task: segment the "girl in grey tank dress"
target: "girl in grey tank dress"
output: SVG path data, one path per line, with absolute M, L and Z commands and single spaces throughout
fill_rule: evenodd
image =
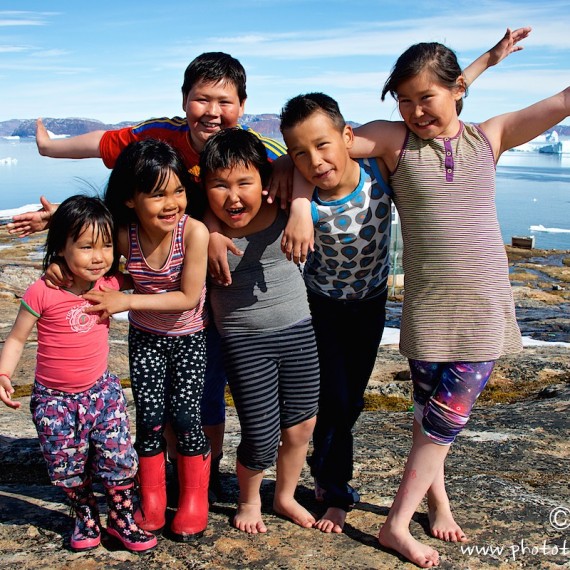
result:
M 453 542 L 466 540 L 465 534 L 453 518 L 444 484 L 444 462 L 450 445 L 467 421 L 473 404 L 488 380 L 495 360 L 504 354 L 522 349 L 508 275 L 508 266 L 495 209 L 495 165 L 503 151 L 528 141 L 564 119 L 570 111 L 570 88 L 523 110 L 492 118 L 478 125 L 463 124 L 458 118 L 466 88 L 466 82 L 453 52 L 439 43 L 413 45 L 398 60 L 383 90 L 383 98 L 389 91 L 397 100 L 403 122 L 374 121 L 356 130 L 353 156 L 375 156 L 384 160 L 390 171 L 395 203 L 401 216 L 404 247 L 405 291 L 400 349 L 409 358 L 413 384 L 415 414 L 412 446 L 401 483 L 388 517 L 379 534 L 380 544 L 396 551 L 423 568 L 438 565 L 439 556 L 436 550 L 414 539 L 409 532 L 411 517 L 427 493 L 430 530 L 434 537 Z M 512 51 L 516 40 L 508 30 L 502 42 Z

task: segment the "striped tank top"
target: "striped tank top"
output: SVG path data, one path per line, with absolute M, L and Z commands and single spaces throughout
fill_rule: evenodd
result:
M 168 257 L 163 266 L 159 269 L 152 268 L 147 262 L 141 248 L 138 233 L 138 224 L 132 224 L 129 228 L 129 256 L 125 267 L 133 278 L 135 294 L 157 294 L 180 290 L 185 249 L 184 242 L 184 229 L 189 216 L 183 215 L 173 233 L 171 247 Z M 199 304 L 193 309 L 181 312 L 129 311 L 129 321 L 131 325 L 143 331 L 165 336 L 177 336 L 191 334 L 202 330 L 207 324 L 207 311 L 205 305 L 206 288 L 204 284 Z
M 395 203 L 401 218 L 404 244 L 403 263 L 405 278 L 400 350 L 408 358 L 438 362 L 451 361 L 487 361 L 522 349 L 520 333 L 517 325 L 507 258 L 495 208 L 495 164 L 492 150 L 487 139 L 477 126 L 462 123 L 457 137 L 423 140 L 408 131 L 396 169 L 390 177 Z

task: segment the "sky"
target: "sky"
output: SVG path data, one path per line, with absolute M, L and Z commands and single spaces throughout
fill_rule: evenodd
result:
M 570 86 L 570 1 L 484 0 L 395 1 L 351 0 L 243 0 L 239 1 L 141 0 L 134 2 L 100 0 L 96 2 L 60 1 L 3 0 L 0 10 L 0 121 L 41 117 L 80 117 L 97 119 L 107 123 L 144 120 L 153 117 L 182 115 L 180 88 L 185 68 L 194 57 L 205 51 L 224 51 L 240 59 L 248 76 L 246 113 L 278 113 L 287 99 L 303 92 L 322 91 L 337 99 L 346 119 L 361 123 L 378 118 L 399 119 L 394 100 L 380 101 L 381 88 L 395 60 L 409 45 L 422 41 L 440 41 L 455 50 L 463 67 L 498 41 L 508 27 L 533 26 L 531 36 L 523 43 L 525 49 L 485 73 L 472 85 L 461 118 L 478 122 L 500 113 L 516 110 Z

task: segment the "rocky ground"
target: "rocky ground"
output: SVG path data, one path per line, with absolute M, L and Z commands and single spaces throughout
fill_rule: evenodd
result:
M 27 407 L 34 366 L 35 337 L 31 337 L 14 378 L 23 406 L 19 412 L 0 407 L 0 568 L 180 568 L 213 569 L 229 568 L 268 569 L 402 569 L 414 566 L 381 548 L 376 541 L 377 532 L 386 516 L 401 475 L 410 442 L 411 418 L 407 367 L 396 346 L 381 346 L 367 396 L 367 408 L 356 425 L 355 483 L 363 499 L 350 514 L 343 534 L 334 536 L 300 528 L 271 514 L 274 473 L 269 471 L 263 488 L 265 518 L 269 528 L 267 535 L 247 536 L 229 526 L 238 492 L 233 470 L 239 428 L 233 408 L 229 407 L 225 455 L 222 464 L 225 497 L 212 509 L 205 537 L 193 544 L 178 544 L 162 536 L 156 549 L 145 555 L 128 554 L 109 539 L 92 552 L 79 554 L 68 550 L 71 520 L 61 492 L 49 484 Z M 412 524 L 413 535 L 440 550 L 443 569 L 570 568 L 570 453 L 568 445 L 570 422 L 570 347 L 551 345 L 525 348 L 522 353 L 500 361 L 467 429 L 459 436 L 446 465 L 449 490 L 456 515 L 470 539 L 468 546 L 442 543 L 428 536 L 425 506 L 421 507 Z M 570 342 L 570 253 L 511 250 L 512 279 L 522 333 L 541 339 Z M 0 340 L 6 337 L 18 308 L 18 297 L 38 274 L 37 240 L 14 244 L 0 251 Z M 114 321 L 111 327 L 111 370 L 127 379 L 126 322 Z M 299 490 L 299 499 L 317 514 L 320 506 L 314 501 L 308 470 L 304 471 Z M 397 326 L 399 315 L 398 298 L 389 304 L 390 325 Z

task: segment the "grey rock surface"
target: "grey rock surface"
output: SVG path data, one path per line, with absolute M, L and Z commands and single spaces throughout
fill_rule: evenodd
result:
M 62 491 L 49 484 L 28 408 L 29 398 L 24 395 L 19 412 L 0 406 L 0 569 L 90 569 L 95 568 L 188 569 L 400 569 L 416 567 L 378 545 L 376 535 L 386 517 L 401 476 L 411 443 L 411 412 L 364 411 L 355 429 L 355 469 L 353 482 L 363 500 L 348 516 L 344 534 L 332 535 L 301 528 L 274 515 L 271 510 L 275 473 L 268 470 L 263 487 L 263 512 L 269 531 L 264 535 L 248 536 L 230 526 L 237 500 L 237 484 L 234 474 L 235 450 L 239 440 L 239 425 L 233 408 L 228 408 L 227 432 L 222 467 L 224 498 L 211 509 L 209 526 L 203 538 L 191 544 L 178 544 L 163 535 L 156 550 L 144 555 L 130 554 L 106 537 L 99 548 L 85 553 L 73 553 L 68 546 L 72 523 Z M 462 545 L 440 542 L 429 535 L 425 503 L 418 510 L 410 527 L 414 536 L 440 550 L 442 569 L 570 568 L 570 451 L 568 443 L 570 428 L 570 363 L 568 346 L 528 347 L 522 353 L 501 360 L 488 387 L 512 387 L 511 403 L 478 402 L 470 422 L 452 449 L 446 465 L 448 489 L 456 518 L 471 541 Z M 0 339 L 5 339 L 18 309 L 17 297 L 39 273 L 37 265 L 0 261 Z M 410 388 L 406 362 L 394 346 L 381 347 L 368 393 L 409 398 Z M 110 368 L 121 377 L 129 376 L 126 349 L 127 323 L 112 322 Z M 33 381 L 36 342 L 31 337 L 14 377 L 15 384 L 28 387 Z M 305 469 L 298 489 L 299 500 L 318 515 L 321 506 L 314 499 L 309 471 Z M 127 389 L 130 413 L 133 418 L 132 397 Z M 524 304 L 529 295 L 527 290 L 518 300 Z M 100 509 L 105 512 L 103 496 L 99 493 Z

